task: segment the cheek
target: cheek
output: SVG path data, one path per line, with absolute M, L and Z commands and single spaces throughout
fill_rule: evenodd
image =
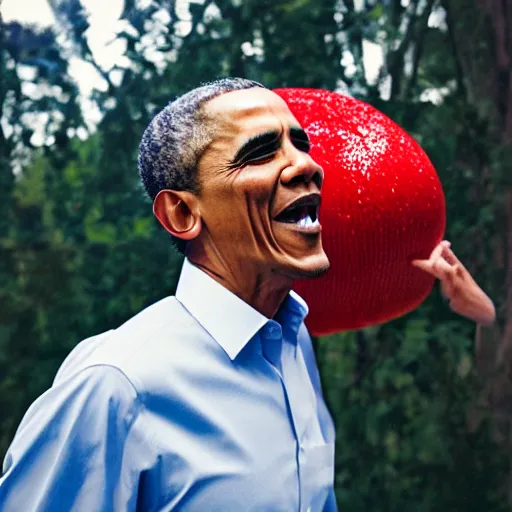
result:
M 232 180 L 221 184 L 209 187 L 208 192 L 208 205 L 218 209 L 218 205 L 229 206 L 229 208 L 237 211 L 241 214 L 256 211 L 266 212 L 273 196 L 275 180 L 269 179 L 270 173 L 265 172 L 264 168 L 258 167 L 257 169 L 253 168 L 248 168 L 240 170 L 238 175 Z
M 262 220 L 268 209 L 265 205 L 264 195 L 247 179 L 242 182 L 233 183 L 228 186 L 211 187 L 208 191 L 208 196 L 203 198 L 202 217 L 208 230 L 217 237 L 232 239 L 239 242 L 249 233 L 261 230 Z
M 202 205 L 202 214 L 206 228 L 217 240 L 229 238 L 231 246 L 234 240 L 245 245 L 248 236 L 253 244 L 256 240 L 258 245 L 267 245 L 273 238 L 269 216 L 270 206 L 279 175 L 279 168 L 274 161 L 267 164 L 246 167 L 220 179 L 213 179 L 203 184 Z
M 272 200 L 278 180 L 279 172 L 276 167 L 270 163 L 266 165 L 260 165 L 246 168 L 242 170 L 233 184 L 233 193 L 236 197 L 245 199 L 246 204 L 251 207 L 255 206 L 264 207 L 266 212 Z

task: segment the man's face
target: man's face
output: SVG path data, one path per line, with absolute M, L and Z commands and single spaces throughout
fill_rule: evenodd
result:
M 200 188 L 198 203 L 202 221 L 201 237 L 203 245 L 214 251 L 228 268 L 242 268 L 264 274 L 271 272 L 293 279 L 312 277 L 322 274 L 329 268 L 329 261 L 322 247 L 321 228 L 318 218 L 323 171 L 309 156 L 309 142 L 307 136 L 282 99 L 271 91 L 259 87 L 224 94 L 208 102 L 204 107 L 206 113 L 215 122 L 215 134 L 198 163 L 198 177 Z

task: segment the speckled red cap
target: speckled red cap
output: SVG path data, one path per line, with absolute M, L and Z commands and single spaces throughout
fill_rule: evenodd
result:
M 427 258 L 433 249 L 442 239 L 446 224 L 445 200 L 441 184 L 432 163 L 416 141 L 394 122 L 370 105 L 351 97 L 323 90 L 288 88 L 274 91 L 286 101 L 290 109 L 309 136 L 312 144 L 311 155 L 324 169 L 325 174 L 320 215 L 324 248 L 331 262 L 331 269 L 326 275 L 317 279 L 296 282 L 294 288 L 308 303 L 310 310 L 306 323 L 312 335 L 323 335 L 375 325 L 405 314 L 418 306 L 431 291 L 435 279 L 410 264 L 413 258 Z

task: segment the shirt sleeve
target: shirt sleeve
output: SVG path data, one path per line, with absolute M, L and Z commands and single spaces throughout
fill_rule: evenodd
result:
M 131 383 L 119 369 L 105 365 L 98 365 L 86 369 L 54 386 L 32 404 L 21 423 L 4 461 L 3 475 L 0 479 L 0 509 L 4 512 L 112 511 L 117 510 L 130 511 L 136 509 L 138 480 L 137 461 L 135 455 L 129 452 L 127 440 L 131 428 L 141 409 L 137 394 Z

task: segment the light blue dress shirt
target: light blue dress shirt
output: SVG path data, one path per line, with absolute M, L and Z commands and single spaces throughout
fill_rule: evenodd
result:
M 301 298 L 291 291 L 274 320 L 269 320 L 186 260 L 175 297 L 168 297 L 142 311 L 119 328 L 81 342 L 64 361 L 51 388 L 32 404 L 20 425 L 5 459 L 0 486 L 0 508 L 2 512 L 118 511 L 319 512 L 336 510 L 333 487 L 334 471 L 334 427 L 323 398 L 311 340 L 304 325 L 307 306 Z

